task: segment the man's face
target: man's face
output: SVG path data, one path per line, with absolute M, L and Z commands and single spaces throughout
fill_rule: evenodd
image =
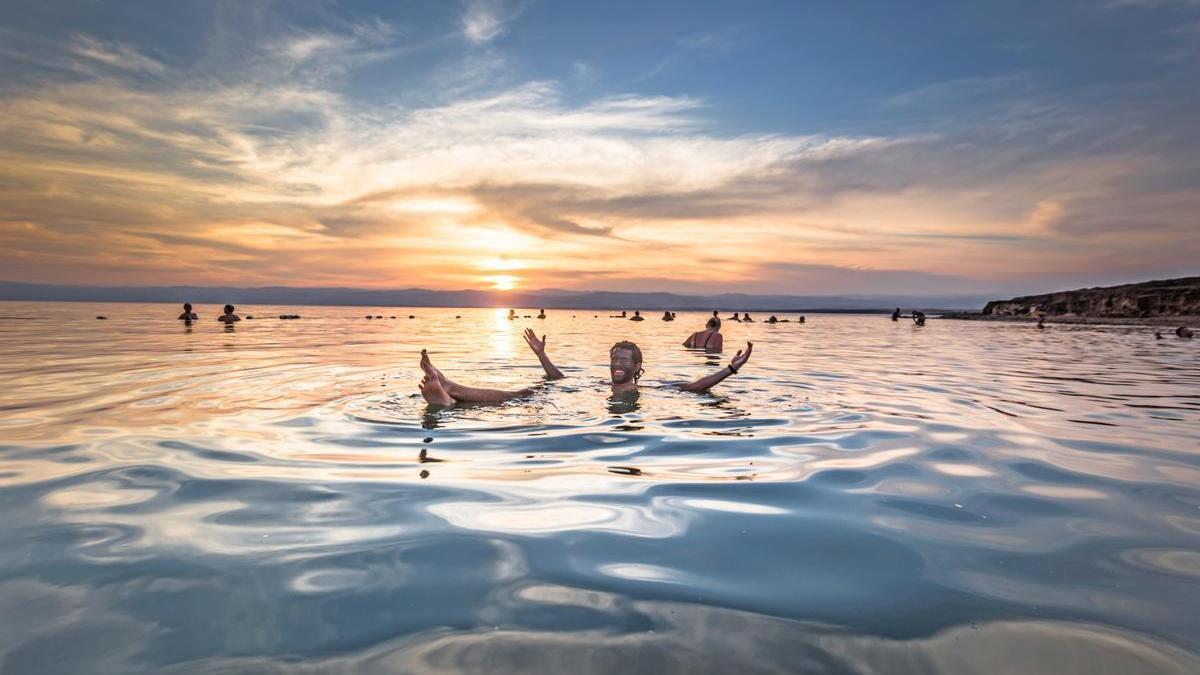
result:
M 611 379 L 613 384 L 625 384 L 633 380 L 636 373 L 641 368 L 641 363 L 634 360 L 634 355 L 631 349 L 619 349 L 612 352 L 610 363 L 610 371 Z

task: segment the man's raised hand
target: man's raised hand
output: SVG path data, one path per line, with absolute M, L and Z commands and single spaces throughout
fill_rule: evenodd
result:
M 739 371 L 744 364 L 748 361 L 752 352 L 753 346 L 753 342 L 747 342 L 747 346 L 745 350 L 739 350 L 732 360 L 730 366 L 733 371 Z
M 527 343 L 533 352 L 539 356 L 543 354 L 545 349 L 546 339 L 544 334 L 540 340 L 532 329 L 527 328 L 524 333 L 524 338 Z

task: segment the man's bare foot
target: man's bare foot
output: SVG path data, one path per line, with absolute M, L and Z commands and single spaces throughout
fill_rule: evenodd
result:
M 449 392 L 454 387 L 454 383 L 448 380 L 440 370 L 433 365 L 428 355 L 426 350 L 422 349 L 421 355 L 420 366 L 427 376 L 437 379 L 441 384 L 442 388 Z
M 432 405 L 449 406 L 453 406 L 457 401 L 446 392 L 438 378 L 427 375 L 421 379 L 419 386 L 420 392 L 427 402 Z

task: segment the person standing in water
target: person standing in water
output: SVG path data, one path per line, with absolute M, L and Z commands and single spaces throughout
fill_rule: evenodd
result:
M 912 315 L 913 320 L 915 325 L 920 326 L 924 326 L 926 318 L 924 313 L 918 310 L 913 310 Z
M 515 309 L 510 309 L 508 313 L 507 318 L 510 320 L 514 320 L 518 318 Z
M 241 320 L 241 318 L 234 313 L 235 307 L 230 304 L 224 305 L 224 314 L 216 319 L 228 325 L 230 325 Z
M 536 318 L 539 319 L 546 319 L 545 309 L 540 309 L 538 314 Z
M 460 402 L 501 402 L 529 395 L 533 392 L 532 388 L 513 390 L 488 389 L 463 386 L 446 378 L 432 363 L 425 349 L 421 352 L 420 365 L 424 375 L 418 387 L 422 395 L 430 405 L 452 406 Z M 613 394 L 637 392 L 639 381 L 644 371 L 642 352 L 636 344 L 628 341 L 619 341 L 610 348 L 610 382 Z M 704 392 L 732 375 L 736 375 L 752 355 L 753 343 L 748 341 L 746 351 L 739 350 L 728 365 L 709 375 L 688 383 L 678 383 L 670 385 L 684 391 Z M 539 339 L 531 329 L 526 329 L 524 336 L 527 343 L 538 358 L 549 380 L 563 379 L 564 375 L 551 361 L 546 352 L 546 335 Z
M 632 321 L 643 321 L 644 317 L 641 316 L 639 310 L 635 310 L 634 316 L 629 318 Z
M 720 333 L 721 321 L 718 317 L 710 317 L 706 323 L 705 330 L 695 332 L 691 335 L 682 343 L 684 347 L 703 349 L 709 353 L 720 353 L 723 349 L 723 335 Z
M 183 303 L 183 311 L 177 320 L 189 321 L 198 320 L 198 315 L 192 311 L 192 303 Z
M 897 306 L 891 316 L 891 320 L 895 322 L 900 318 L 901 314 L 901 310 Z

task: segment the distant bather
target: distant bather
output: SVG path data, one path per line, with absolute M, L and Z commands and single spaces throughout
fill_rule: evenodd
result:
M 696 348 L 703 349 L 709 353 L 717 353 L 723 351 L 723 335 L 720 333 L 721 321 L 718 317 L 710 317 L 706 323 L 706 329 L 702 331 L 698 331 L 692 334 L 688 339 L 684 341 L 683 346 L 690 348 Z
M 239 321 L 242 319 L 234 313 L 235 309 L 234 305 L 228 304 L 224 306 L 224 314 L 216 319 L 228 325 Z

